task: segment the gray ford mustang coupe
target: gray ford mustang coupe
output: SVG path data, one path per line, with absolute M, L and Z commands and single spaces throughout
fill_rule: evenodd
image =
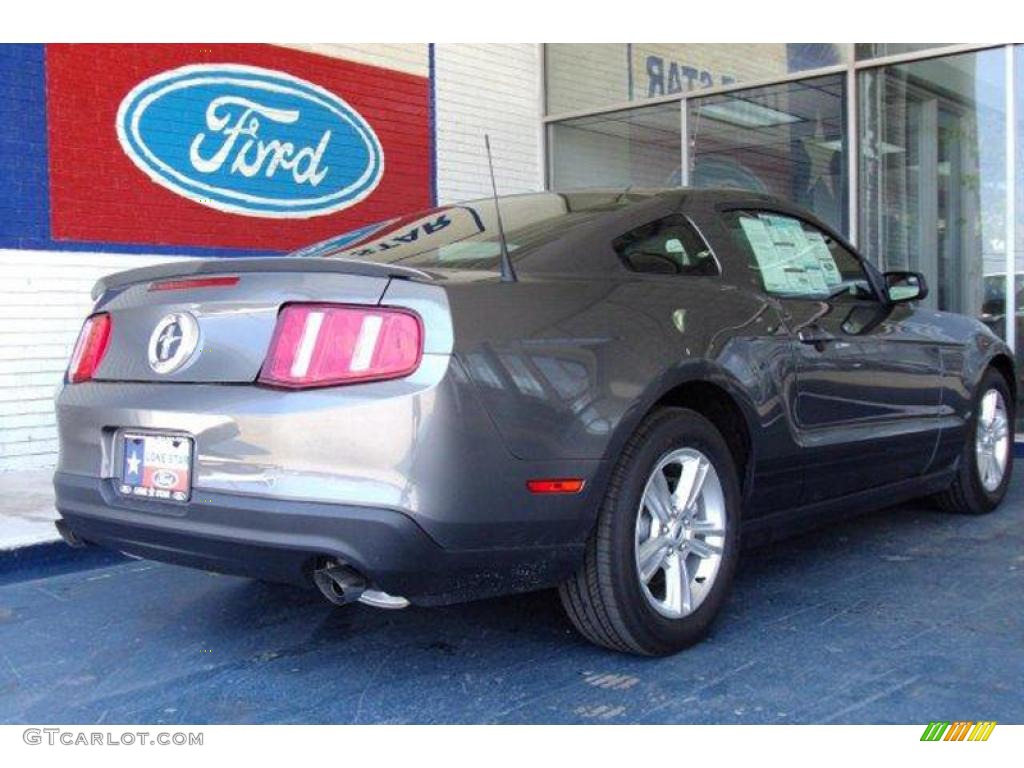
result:
M 275 581 L 317 585 L 329 600 L 387 607 L 440 604 L 557 586 L 570 620 L 586 638 L 607 648 L 647 655 L 669 654 L 700 640 L 727 597 L 741 545 L 837 513 L 932 495 L 949 511 L 981 515 L 1000 504 L 1010 479 L 1017 381 L 1010 349 L 975 319 L 923 308 L 928 289 L 920 273 L 877 271 L 825 223 L 776 198 L 738 191 L 677 189 L 528 194 L 442 207 L 355 231 L 281 258 L 185 261 L 115 274 L 100 281 L 57 401 L 61 459 L 55 476 L 59 527 L 69 544 L 91 543 L 146 558 Z

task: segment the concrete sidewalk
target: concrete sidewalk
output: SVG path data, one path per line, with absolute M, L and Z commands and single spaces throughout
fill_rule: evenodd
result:
M 60 539 L 52 522 L 57 519 L 52 482 L 53 469 L 0 472 L 0 551 L 55 541 Z

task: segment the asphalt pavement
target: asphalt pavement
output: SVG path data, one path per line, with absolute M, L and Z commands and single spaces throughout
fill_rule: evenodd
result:
M 1017 477 L 1001 510 L 981 519 L 946 515 L 919 503 L 869 514 L 746 553 L 731 599 L 707 641 L 670 659 L 641 659 L 603 651 L 581 640 L 563 617 L 554 591 L 448 607 L 387 612 L 360 606 L 335 608 L 315 593 L 148 562 L 87 555 L 78 564 L 29 563 L 0 577 L 0 722 L 7 723 L 689 723 L 926 723 L 932 720 L 987 720 L 1024 724 L 1024 483 Z

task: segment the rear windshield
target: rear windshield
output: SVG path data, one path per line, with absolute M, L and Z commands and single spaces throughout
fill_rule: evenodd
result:
M 500 253 L 500 244 L 493 198 L 456 205 L 440 207 L 364 227 L 294 252 L 292 256 L 352 259 L 425 268 L 436 267 L 470 270 L 497 270 Z M 500 210 L 510 255 L 515 262 L 542 246 L 554 241 L 574 228 L 592 221 L 604 214 L 649 198 L 648 194 L 611 192 L 605 193 L 588 192 L 567 194 L 545 193 L 500 198 Z

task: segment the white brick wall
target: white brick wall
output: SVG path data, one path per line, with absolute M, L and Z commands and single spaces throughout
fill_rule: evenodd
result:
M 98 278 L 111 272 L 143 266 L 174 257 L 0 249 L 0 470 L 46 468 L 53 465 L 57 453 L 52 399 L 83 320 L 91 308 L 90 290 Z
M 540 76 L 541 47 L 536 44 L 438 44 L 435 49 L 438 168 L 438 196 L 441 203 L 491 195 L 484 143 L 484 133 L 490 133 L 497 185 L 500 194 L 539 190 L 543 187 Z
M 52 398 L 82 322 L 91 307 L 90 289 L 100 275 L 182 257 L 0 249 L 0 471 L 52 467 L 57 454 Z M 437 45 L 435 55 L 438 192 L 441 203 L 490 194 L 483 147 L 483 132 L 491 133 L 499 190 L 504 194 L 543 188 L 540 117 L 539 49 L 538 45 Z M 354 46 L 329 44 L 314 46 L 317 53 L 348 57 L 419 74 L 415 46 Z

